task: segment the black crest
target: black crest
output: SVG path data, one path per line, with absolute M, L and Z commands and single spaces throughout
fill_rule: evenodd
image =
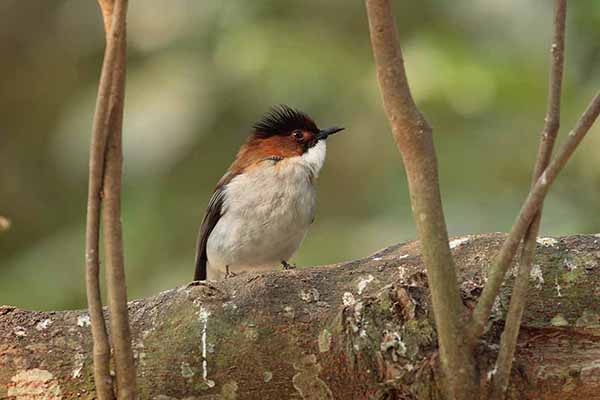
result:
M 286 135 L 297 129 L 313 132 L 315 133 L 319 131 L 314 121 L 306 114 L 300 111 L 285 105 L 279 105 L 274 107 L 257 122 L 253 125 L 254 135 L 264 138 L 276 135 Z

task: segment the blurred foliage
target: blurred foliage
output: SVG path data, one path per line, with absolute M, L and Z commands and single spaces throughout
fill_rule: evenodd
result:
M 253 122 L 273 104 L 284 103 L 306 110 L 320 125 L 339 124 L 347 127 L 346 133 L 330 140 L 328 160 L 320 178 L 317 219 L 294 261 L 302 266 L 337 262 L 364 256 L 392 243 L 415 238 L 403 168 L 380 103 L 362 2 L 330 1 L 175 1 L 131 1 L 129 16 L 129 66 L 126 103 L 123 214 L 128 284 L 131 298 L 146 296 L 188 282 L 192 276 L 196 232 L 214 185 L 225 171 Z M 0 95 L 0 214 L 12 222 L 9 230 L 0 233 L 0 303 L 38 309 L 85 307 L 83 259 L 88 147 L 103 46 L 101 19 L 94 0 L 29 1 L 1 0 L 0 9 L 1 86 Z M 527 191 L 545 108 L 552 11 L 550 1 L 478 0 L 456 2 L 430 0 L 419 2 L 397 2 L 397 13 L 409 78 L 417 101 L 434 128 L 448 225 L 452 235 L 508 230 Z M 544 211 L 543 235 L 600 232 L 600 155 L 600 128 L 598 122 L 551 192 Z M 561 134 L 570 128 L 600 84 L 600 2 L 571 2 L 568 19 L 567 59 Z

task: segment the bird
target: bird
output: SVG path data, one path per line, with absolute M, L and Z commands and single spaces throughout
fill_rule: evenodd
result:
M 310 226 L 314 220 L 316 201 L 316 182 L 326 156 L 326 141 L 332 135 L 345 129 L 336 126 L 326 129 L 319 129 L 313 119 L 300 110 L 284 105 L 278 105 L 273 107 L 254 124 L 246 141 L 239 150 L 234 161 L 218 183 L 209 201 L 206 212 L 199 229 L 196 248 L 194 281 L 219 280 L 247 271 L 270 271 L 282 266 L 287 269 L 292 267 L 288 262 L 300 246 Z

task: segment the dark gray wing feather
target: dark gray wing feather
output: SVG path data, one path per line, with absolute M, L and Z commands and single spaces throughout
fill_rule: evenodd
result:
M 225 185 L 219 185 L 213 194 L 209 202 L 206 213 L 204 217 L 198 233 L 197 245 L 195 265 L 194 281 L 206 280 L 207 276 L 207 255 L 206 248 L 208 239 L 212 231 L 222 215 L 223 209 L 224 193 Z

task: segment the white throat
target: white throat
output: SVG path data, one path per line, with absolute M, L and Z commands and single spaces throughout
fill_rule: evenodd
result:
M 306 167 L 308 167 L 310 171 L 315 178 L 318 177 L 320 171 L 324 164 L 326 153 L 326 140 L 319 140 L 314 146 L 308 149 L 301 157 Z

